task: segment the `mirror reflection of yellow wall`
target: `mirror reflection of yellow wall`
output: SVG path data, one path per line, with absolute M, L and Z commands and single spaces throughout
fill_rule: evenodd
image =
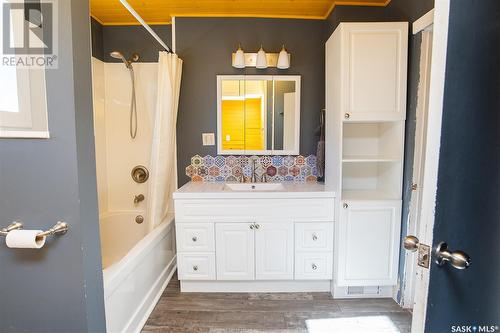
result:
M 226 99 L 222 101 L 222 145 L 224 150 L 260 150 L 265 149 L 264 131 L 262 129 L 263 121 L 262 102 L 262 98 L 256 97 L 257 98 Z
M 221 102 L 222 128 L 222 150 L 262 150 L 266 149 L 266 134 L 265 130 L 266 122 L 267 98 L 267 80 L 224 80 L 222 83 L 222 98 Z

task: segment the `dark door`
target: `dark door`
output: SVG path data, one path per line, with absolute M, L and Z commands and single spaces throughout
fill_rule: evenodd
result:
M 452 0 L 450 10 L 447 59 L 443 110 L 442 129 L 434 235 L 434 247 L 441 241 L 447 242 L 451 251 L 464 250 L 472 259 L 470 267 L 459 271 L 448 264 L 440 267 L 433 263 L 431 268 L 426 323 L 426 332 L 432 333 L 445 332 L 497 332 L 500 325 L 500 123 L 500 0 Z
M 90 51 L 89 4 L 87 0 L 54 1 L 58 14 L 58 26 L 57 30 L 59 69 L 46 69 L 46 90 L 50 139 L 0 139 L 0 229 L 17 220 L 22 220 L 26 229 L 49 229 L 60 219 L 70 224 L 67 235 L 50 238 L 42 249 L 11 249 L 6 246 L 4 238 L 0 236 L 0 332 L 105 332 L 104 308 L 98 220 L 92 114 Z

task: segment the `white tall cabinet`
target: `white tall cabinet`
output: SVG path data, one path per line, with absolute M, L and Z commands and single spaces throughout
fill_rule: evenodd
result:
M 392 296 L 393 288 L 397 282 L 401 219 L 404 134 L 406 107 L 408 22 L 381 22 L 377 23 L 341 23 L 326 43 L 326 183 L 339 193 L 336 202 L 334 265 L 334 279 L 332 289 L 335 297 L 377 297 Z

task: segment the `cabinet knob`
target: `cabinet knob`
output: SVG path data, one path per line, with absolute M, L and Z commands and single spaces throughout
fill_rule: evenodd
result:
M 194 265 L 193 268 L 194 271 L 198 271 L 198 266 L 196 265 Z
M 317 241 L 318 237 L 315 235 L 313 235 L 312 238 L 313 241 Z
M 248 227 L 253 230 L 255 228 L 254 224 L 252 224 Z
M 312 269 L 315 270 L 317 270 L 317 265 L 313 263 L 312 265 Z
M 193 236 L 192 239 L 193 242 L 196 242 L 198 240 L 196 236 Z
M 260 227 L 260 225 L 259 224 L 255 224 L 255 229 L 259 229 Z
M 343 203 L 343 208 L 345 208 L 345 209 L 349 207 L 347 203 Z
M 345 113 L 344 117 L 346 118 L 344 119 L 349 119 L 350 118 L 350 114 L 349 113 Z

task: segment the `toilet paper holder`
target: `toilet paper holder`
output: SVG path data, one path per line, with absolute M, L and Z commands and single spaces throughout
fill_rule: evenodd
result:
M 62 235 L 66 233 L 68 231 L 69 227 L 67 223 L 66 222 L 58 221 L 53 227 L 46 231 L 44 231 L 38 234 L 37 237 L 44 237 L 54 235 Z M 0 236 L 7 236 L 7 234 L 11 231 L 15 230 L 19 230 L 23 228 L 23 224 L 21 222 L 15 221 L 8 226 L 8 227 L 0 229 Z

